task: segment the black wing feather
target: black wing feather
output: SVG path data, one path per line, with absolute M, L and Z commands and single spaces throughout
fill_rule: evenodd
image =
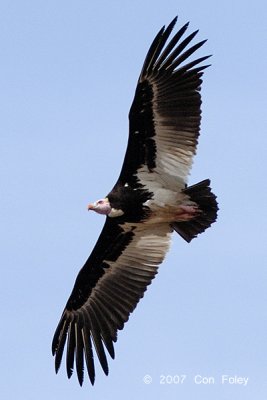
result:
M 143 69 L 146 70 L 147 75 L 148 75 L 153 71 L 154 65 L 164 46 L 169 36 L 170 35 L 177 20 L 176 16 L 173 21 L 168 26 L 164 32 L 164 26 L 155 39 L 151 47 L 151 51 L 148 52 L 147 59 L 147 66 L 146 63 L 145 61 Z M 141 71 L 141 75 L 142 77 L 142 73 Z
M 158 59 L 156 63 L 156 67 L 158 70 L 164 60 L 166 60 L 169 55 L 180 39 L 183 35 L 187 29 L 189 25 L 189 22 L 187 22 L 174 36 L 170 41 L 169 43 Z
M 97 355 L 103 370 L 107 376 L 108 374 L 108 365 L 104 349 L 101 338 L 101 335 L 96 316 L 94 315 L 94 311 L 92 307 L 91 309 L 87 309 L 88 319 L 90 320 L 91 330 L 91 335 L 93 340 Z
M 84 351 L 86 364 L 89 378 L 93 386 L 95 379 L 95 373 L 94 360 L 92 346 L 90 329 L 86 323 L 84 323 L 82 330 L 82 334 Z M 80 382 L 80 385 L 82 385 L 82 382 Z
M 75 326 L 75 331 L 76 351 L 76 369 L 79 383 L 82 385 L 84 376 L 84 348 L 83 344 L 82 327 L 80 323 L 76 323 Z
M 191 42 L 198 32 L 199 31 L 196 31 L 192 33 L 177 46 L 169 56 L 166 60 L 166 61 L 162 63 L 161 68 L 166 70 L 170 69 L 170 71 L 173 71 L 175 68 L 175 64 L 174 62 L 177 58 L 182 52 L 190 42 Z
M 73 321 L 72 320 L 69 326 L 68 333 L 67 351 L 66 366 L 68 378 L 69 378 L 72 376 L 74 364 L 74 358 L 76 342 L 75 339 L 75 322 Z
M 54 337 L 52 345 L 52 354 L 55 355 L 55 367 L 56 373 L 57 373 L 60 367 L 65 344 L 67 337 L 68 330 L 69 326 L 69 322 L 67 317 L 65 315 L 61 320 L 54 335 Z

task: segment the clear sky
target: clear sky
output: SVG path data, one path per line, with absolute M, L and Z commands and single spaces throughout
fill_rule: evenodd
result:
M 0 394 L 2 399 L 50 400 L 59 399 L 147 399 L 264 400 L 267 395 L 267 317 L 266 215 L 267 81 L 266 76 L 267 6 L 265 1 L 171 1 L 136 1 L 2 0 L 0 4 L 0 138 L 1 220 L 0 229 L 1 251 L 1 374 Z M 69 381 L 66 376 L 65 360 L 57 377 L 54 372 L 54 361 L 51 354 L 51 339 L 78 272 L 97 239 L 104 221 L 101 216 L 87 212 L 86 204 L 107 194 L 117 179 L 124 155 L 128 133 L 128 112 L 146 51 L 157 31 L 179 14 L 179 25 L 191 20 L 190 31 L 201 29 L 197 39 L 209 39 L 198 55 L 213 54 L 211 67 L 205 72 L 203 90 L 203 115 L 200 142 L 190 178 L 190 184 L 209 177 L 220 204 L 219 218 L 217 223 L 189 245 L 177 236 L 173 236 L 173 245 L 157 276 L 123 330 L 115 347 L 116 359 L 110 362 L 110 375 L 106 377 L 97 363 L 96 382 L 94 388 L 86 381 L 81 389 L 75 376 Z M 220 382 L 223 375 L 248 378 L 247 386 Z M 149 374 L 153 381 L 146 385 L 142 378 Z M 210 384 L 199 383 L 201 378 L 211 377 Z M 175 383 L 182 374 L 186 376 L 183 383 Z

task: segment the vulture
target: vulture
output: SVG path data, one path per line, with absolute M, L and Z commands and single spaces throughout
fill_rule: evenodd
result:
M 67 376 L 70 378 L 75 367 L 80 386 L 83 382 L 85 368 L 93 385 L 95 380 L 95 365 L 94 360 L 96 355 L 105 374 L 109 372 L 107 358 L 107 353 L 114 359 L 114 344 L 117 340 L 118 330 L 122 330 L 125 323 L 155 276 L 169 248 L 172 232 L 177 232 L 187 243 L 206 230 L 216 220 L 218 208 L 216 197 L 211 191 L 209 178 L 191 186 L 187 184 L 189 173 L 198 142 L 201 117 L 201 97 L 200 92 L 203 70 L 209 66 L 202 63 L 210 56 L 199 57 L 192 60 L 190 56 L 204 44 L 205 40 L 189 46 L 198 31 L 185 35 L 189 23 L 185 24 L 170 37 L 177 20 L 177 16 L 167 27 L 163 26 L 154 39 L 148 51 L 138 80 L 135 94 L 129 113 L 129 134 L 126 152 L 119 178 L 113 188 L 104 198 L 89 204 L 88 209 L 106 216 L 105 223 L 91 254 L 78 274 L 72 291 L 55 332 L 52 344 L 52 352 L 55 357 L 55 368 L 57 373 L 60 366 L 65 347 Z

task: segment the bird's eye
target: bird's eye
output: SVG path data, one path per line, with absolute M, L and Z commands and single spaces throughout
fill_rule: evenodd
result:
M 105 202 L 102 200 L 100 200 L 96 203 L 99 204 L 103 204 Z

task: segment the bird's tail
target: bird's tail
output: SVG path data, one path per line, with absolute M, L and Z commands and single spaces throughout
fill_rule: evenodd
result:
M 217 216 L 218 206 L 215 195 L 211 192 L 210 183 L 210 179 L 205 180 L 184 189 L 184 193 L 188 195 L 192 201 L 198 205 L 200 212 L 197 216 L 188 221 L 176 222 L 172 223 L 173 229 L 185 240 L 189 242 L 199 234 L 205 231 L 212 223 L 216 221 Z

